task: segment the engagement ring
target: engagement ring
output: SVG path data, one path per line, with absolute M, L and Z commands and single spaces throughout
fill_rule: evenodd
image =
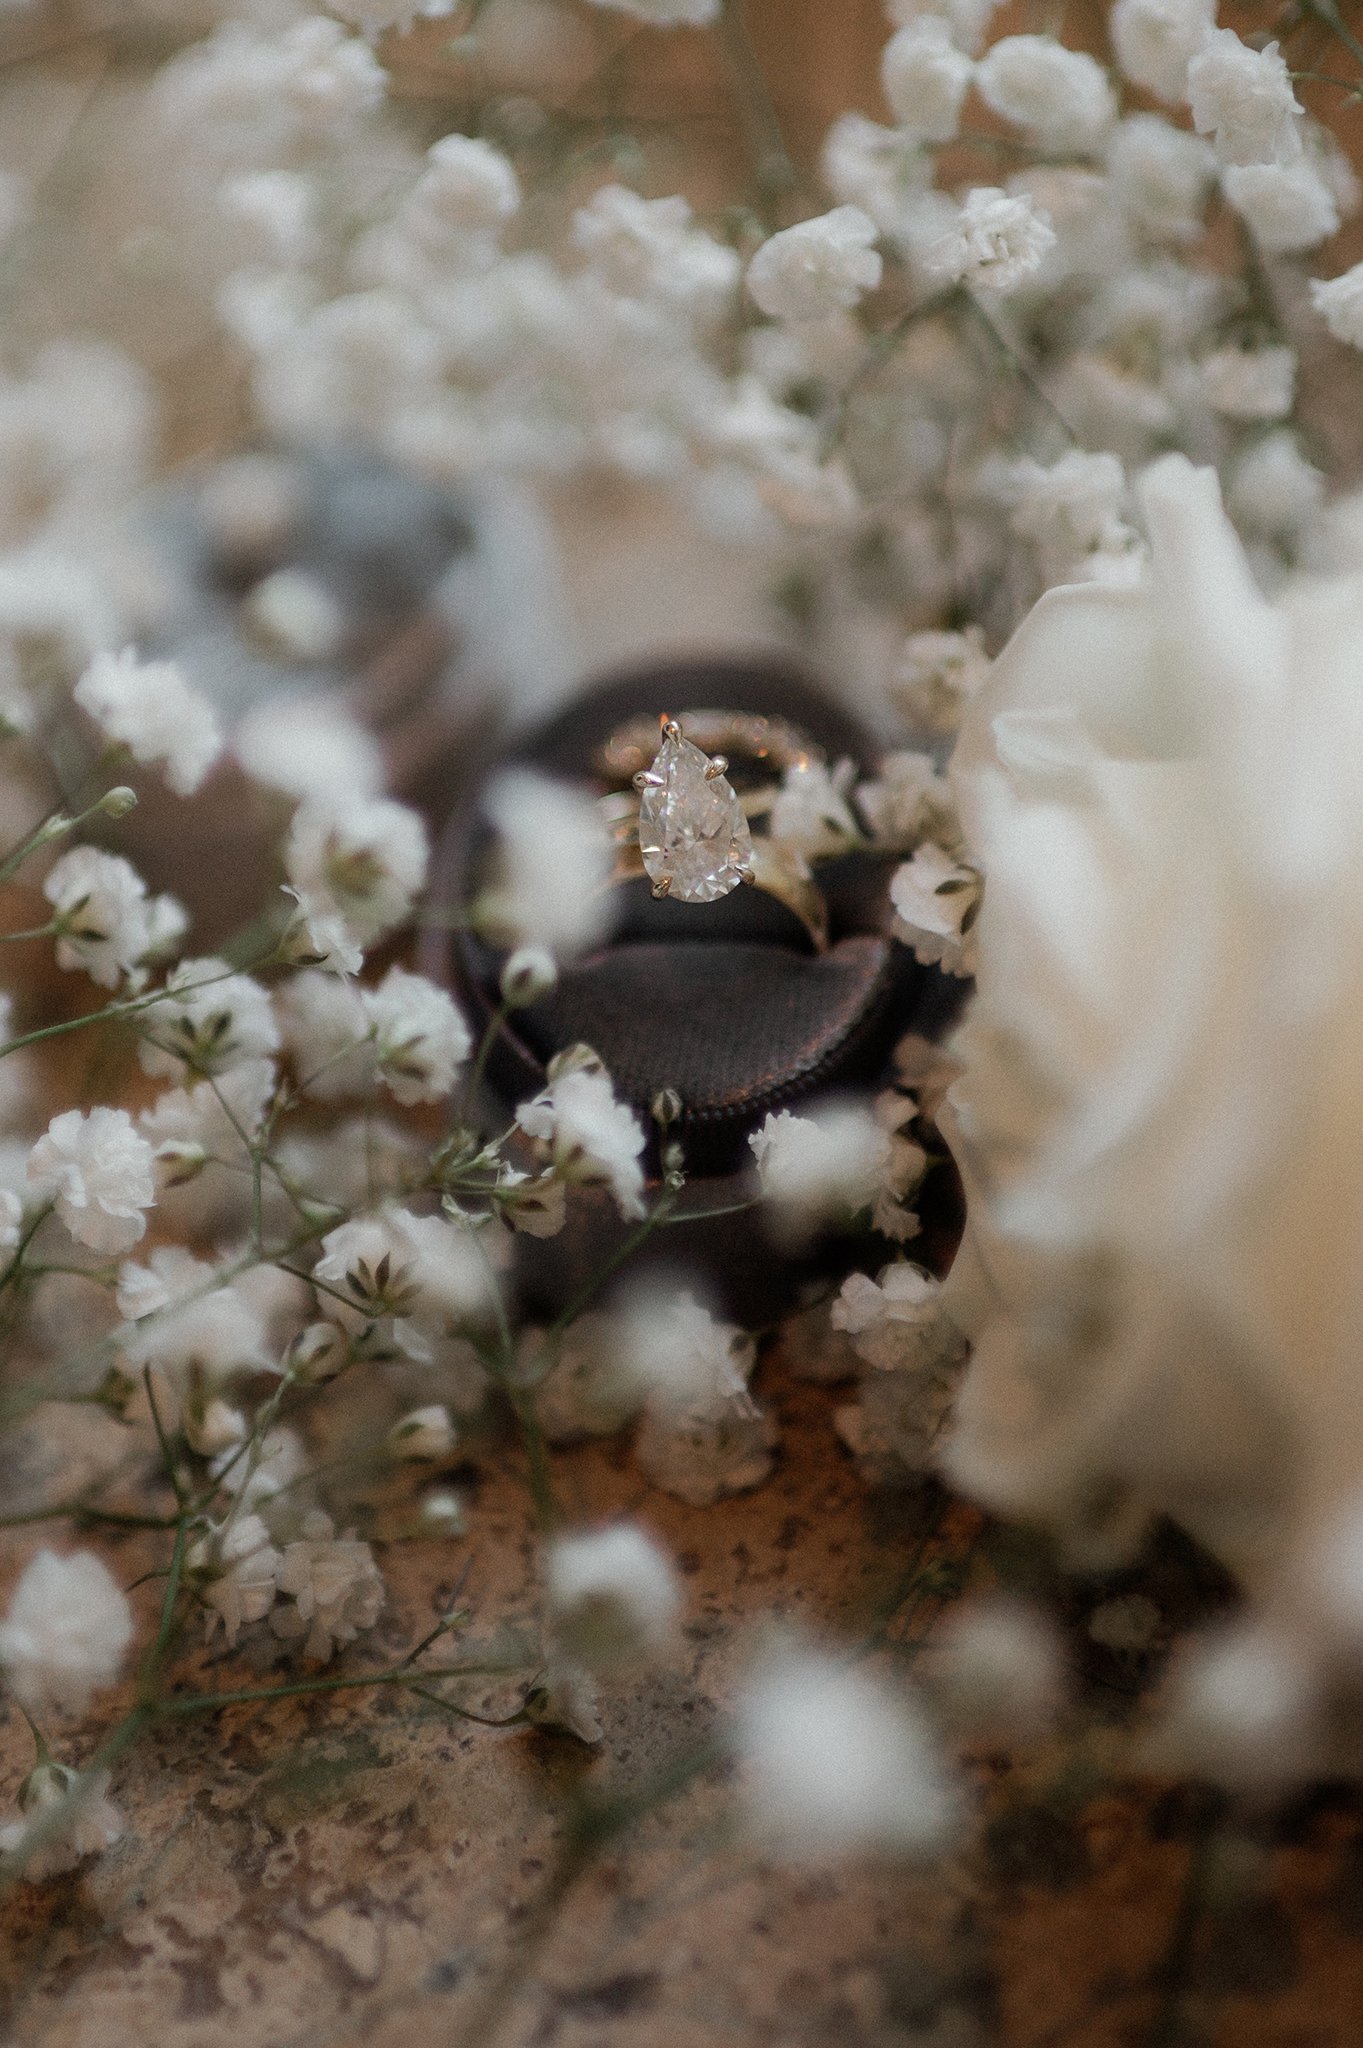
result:
M 615 881 L 647 875 L 655 897 L 696 904 L 714 903 L 745 882 L 777 898 L 799 918 L 818 953 L 828 949 L 827 904 L 799 856 L 751 828 L 770 809 L 785 771 L 824 760 L 821 750 L 785 720 L 712 710 L 632 720 L 607 740 L 597 754 L 597 769 L 607 781 L 632 785 L 600 800 L 617 845 Z M 738 792 L 728 777 L 731 758 L 773 778 Z

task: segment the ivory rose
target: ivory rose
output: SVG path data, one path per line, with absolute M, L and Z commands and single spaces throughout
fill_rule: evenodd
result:
M 966 1066 L 943 1115 L 969 1190 L 970 1227 L 944 1298 L 974 1342 L 945 1459 L 957 1484 L 997 1509 L 1051 1524 L 1086 1561 L 1128 1555 L 1153 1515 L 1170 1514 L 1254 1586 L 1262 1609 L 1335 1654 L 1363 1652 L 1363 1545 L 1351 1645 L 1339 1633 L 1340 1548 L 1363 1506 L 1363 571 L 1289 583 L 1271 604 L 1258 590 L 1221 505 L 1215 474 L 1170 455 L 1147 471 L 1138 491 L 1152 558 L 1136 588 L 1075 585 L 1048 591 L 1005 649 L 968 713 L 952 772 L 972 856 L 984 873 L 977 1000 L 961 1035 Z

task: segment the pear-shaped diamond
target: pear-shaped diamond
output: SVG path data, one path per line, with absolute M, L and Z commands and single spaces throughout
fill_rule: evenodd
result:
M 665 730 L 665 737 L 642 789 L 639 816 L 639 843 L 644 867 L 657 892 L 685 902 L 712 903 L 737 887 L 752 860 L 752 846 L 748 824 L 733 787 L 702 750 L 673 727 Z

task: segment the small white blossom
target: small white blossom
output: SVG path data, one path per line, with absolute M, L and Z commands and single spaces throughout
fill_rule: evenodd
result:
M 1295 393 L 1297 361 L 1294 349 L 1280 346 L 1249 348 L 1232 346 L 1221 349 L 1201 361 L 1201 381 L 1209 403 L 1217 411 L 1237 420 L 1280 421 L 1292 411 Z
M 209 1464 L 209 1473 L 217 1484 L 236 1497 L 244 1509 L 252 1510 L 277 1497 L 301 1477 L 307 1465 L 306 1451 L 298 1436 L 286 1426 L 277 1426 L 243 1454 L 235 1445 L 216 1456 Z
M 953 828 L 954 819 L 949 788 L 929 755 L 907 750 L 891 752 L 882 758 L 876 779 L 857 786 L 856 801 L 877 846 L 908 852 L 925 836 L 936 836 Z M 920 636 L 947 640 L 961 636 Z
M 950 231 L 937 238 L 923 252 L 922 262 L 929 276 L 940 282 L 963 282 L 977 289 L 1004 294 L 1014 290 L 1039 267 L 1058 239 L 1048 217 L 1025 195 L 1012 196 L 998 187 L 975 187 L 967 194 Z
M 452 997 L 425 977 L 394 966 L 376 990 L 363 992 L 363 1004 L 374 1039 L 374 1053 L 378 1074 L 398 1101 L 406 1105 L 439 1100 L 451 1092 L 457 1072 L 473 1048 L 467 1024 Z
M 337 976 L 354 975 L 363 966 L 364 954 L 338 912 L 315 905 L 299 891 L 284 884 L 281 892 L 292 897 L 297 905 L 297 917 L 286 936 L 282 948 L 287 958 Z
M 306 1517 L 300 1537 L 284 1547 L 277 1583 L 281 1599 L 270 1614 L 271 1629 L 281 1640 L 302 1642 L 303 1656 L 323 1662 L 377 1621 L 385 1603 L 385 1588 L 370 1546 L 350 1535 L 337 1537 L 330 1517 L 315 1511 Z
M 107 1768 L 81 1774 L 52 1761 L 38 1764 L 19 1788 L 17 1800 L 21 1818 L 0 1825 L 0 1858 L 12 1859 L 27 1879 L 36 1883 L 74 1870 L 83 1860 L 112 1846 L 124 1834 L 124 1818 L 106 1796 L 111 1774 Z M 50 1817 L 62 1805 L 68 1808 L 61 1821 L 54 1824 Z
M 588 1674 L 568 1664 L 551 1660 L 545 1673 L 526 1693 L 523 1711 L 532 1725 L 569 1733 L 587 1745 L 594 1745 L 602 1741 L 603 1731 L 597 1712 L 596 1690 Z
M 316 1099 L 327 1100 L 366 1093 L 375 1079 L 375 1055 L 372 1039 L 373 1023 L 362 989 L 322 970 L 309 968 L 290 977 L 280 988 L 275 1000 L 278 1022 L 300 1086 Z
M 409 30 L 418 18 L 439 18 L 454 12 L 458 0 L 334 0 L 335 12 L 371 41 L 390 29 L 403 33 Z
M 792 321 L 816 320 L 840 308 L 854 306 L 866 291 L 874 290 L 881 280 L 882 260 L 875 246 L 878 236 L 877 224 L 856 206 L 842 205 L 824 215 L 801 222 L 770 237 L 752 257 L 746 273 L 748 289 L 756 304 L 771 317 Z
M 1037 545 L 1048 582 L 1062 579 L 1090 552 L 1116 545 L 1130 534 L 1119 515 L 1127 490 L 1121 463 L 1112 453 L 1072 449 L 1048 467 L 1026 458 L 1010 466 L 1007 488 L 1014 501 L 1009 521 L 1014 532 Z
M 822 761 L 804 759 L 787 767 L 772 806 L 769 829 L 771 839 L 806 862 L 842 852 L 857 843 L 860 833 L 848 799 L 856 768 L 849 759 L 830 767 Z
M 691 205 L 680 194 L 650 201 L 623 185 L 611 184 L 600 188 L 573 217 L 573 243 L 586 257 L 594 277 L 620 297 L 662 307 L 698 326 L 709 326 L 730 310 L 743 267 L 736 251 L 694 226 Z
M 973 950 L 969 940 L 982 888 L 976 871 L 955 861 L 937 845 L 926 841 L 892 877 L 889 895 L 898 920 L 897 928 L 922 964 L 938 964 L 947 972 L 967 977 L 973 970 Z
M 656 1485 L 697 1507 L 760 1485 L 770 1473 L 775 1432 L 746 1389 L 756 1356 L 754 1341 L 734 1326 L 717 1321 L 691 1294 L 662 1295 L 649 1291 L 636 1300 L 621 1322 L 620 1343 L 629 1374 L 644 1394 L 645 1412 L 636 1447 L 637 1460 Z
M 297 800 L 342 806 L 378 795 L 382 788 L 384 771 L 381 750 L 371 733 L 327 698 L 287 698 L 267 701 L 245 714 L 233 737 L 233 751 L 246 774 L 266 787 L 281 791 Z
M 198 1156 L 200 1165 L 211 1156 L 243 1163 L 247 1152 L 242 1133 L 248 1140 L 257 1133 L 276 1083 L 275 1069 L 269 1060 L 244 1061 L 220 1077 L 195 1083 L 193 1087 L 168 1089 L 138 1119 L 142 1133 L 155 1148 L 158 1182 L 172 1184 Z
M 102 1561 L 89 1551 L 59 1555 L 44 1548 L 29 1562 L 15 1587 L 6 1617 L 0 1624 L 0 1667 L 11 1690 L 29 1712 L 38 1717 L 53 1709 L 81 1714 L 94 1691 L 116 1681 L 133 1635 L 133 1616 L 127 1598 Z
M 136 1130 L 127 1111 L 98 1106 L 86 1114 L 74 1109 L 56 1116 L 28 1155 L 27 1178 L 34 1187 L 53 1198 L 58 1216 L 77 1241 L 100 1253 L 125 1252 L 146 1233 L 146 1210 L 155 1205 L 152 1147 Z
M 313 1269 L 324 1314 L 350 1333 L 380 1336 L 408 1356 L 424 1362 L 433 1357 L 432 1341 L 454 1327 L 482 1324 L 487 1318 L 495 1284 L 486 1255 L 469 1229 L 440 1217 L 421 1217 L 398 1207 L 351 1219 L 323 1237 L 320 1256 Z
M 949 1833 L 956 1801 L 913 1699 L 905 1692 L 893 1692 L 873 1674 L 812 1649 L 789 1646 L 770 1654 L 750 1676 L 739 1699 L 735 1740 L 742 1796 L 751 1827 L 772 1850 L 798 1860 L 830 1858 L 868 1849 L 917 1854 L 939 1848 Z
M 231 1516 L 223 1527 L 198 1539 L 186 1552 L 186 1570 L 198 1583 L 198 1592 L 210 1610 L 210 1629 L 215 1618 L 221 1621 L 228 1646 L 234 1646 L 242 1628 L 264 1619 L 274 1604 L 283 1557 L 260 1518 L 251 1512 Z
M 531 771 L 513 770 L 498 776 L 487 793 L 484 809 L 498 836 L 495 875 L 474 906 L 479 924 L 503 944 L 539 946 L 558 958 L 570 958 L 589 949 L 609 932 L 612 916 L 608 887 L 612 852 L 600 813 L 589 796 Z
M 1062 1700 L 1061 1650 L 1055 1629 L 1040 1611 L 1004 1594 L 968 1602 L 952 1611 L 932 1641 L 935 1669 L 931 1678 L 936 1705 L 959 1731 L 996 1738 L 1035 1738 L 1052 1724 Z
M 426 880 L 428 857 L 427 831 L 416 812 L 392 800 L 379 798 L 346 803 L 314 800 L 303 803 L 295 815 L 285 845 L 285 865 L 291 882 L 317 911 L 339 915 L 357 942 L 367 944 L 405 920 Z
M 1250 49 L 1232 29 L 1212 29 L 1188 65 L 1187 89 L 1194 125 L 1199 133 L 1212 135 L 1218 159 L 1228 167 L 1291 162 L 1301 154 L 1300 109 L 1287 66 L 1275 41 L 1258 50 Z
M 223 1073 L 244 1063 L 255 1063 L 279 1050 L 280 1038 L 267 989 L 250 977 L 234 971 L 220 958 L 182 960 L 165 982 L 164 998 L 143 1014 L 139 1058 L 145 1072 L 175 1078 L 191 1073 L 202 1075 Z
M 540 1378 L 545 1333 L 532 1328 L 521 1332 L 520 1369 L 535 1376 L 537 1418 L 551 1443 L 572 1443 L 589 1437 L 614 1435 L 637 1416 L 644 1394 L 622 1344 L 614 1316 L 591 1311 L 577 1319 L 552 1349 L 552 1368 Z
M 277 169 L 242 172 L 226 179 L 218 191 L 218 204 L 225 217 L 242 231 L 252 256 L 262 261 L 290 265 L 306 263 L 318 254 L 315 189 L 310 179 L 301 172 Z M 218 504 L 231 514 L 231 499 L 225 494 Z M 247 510 L 244 490 L 236 502 Z
M 1363 349 L 1363 261 L 1333 279 L 1315 279 L 1310 282 L 1311 303 L 1324 319 L 1331 333 L 1341 341 Z
M 522 1008 L 537 1002 L 554 989 L 558 980 L 558 969 L 551 954 L 541 946 L 521 946 L 508 957 L 499 978 L 499 987 L 502 998 L 509 1008 Z
M 563 1535 L 550 1544 L 545 1560 L 546 1594 L 554 1642 L 568 1661 L 596 1675 L 655 1660 L 672 1638 L 681 1611 L 681 1593 L 673 1565 L 658 1545 L 637 1525 L 619 1524 L 601 1530 Z
M 1278 1789 L 1303 1770 L 1319 1709 L 1310 1661 L 1299 1644 L 1264 1620 L 1247 1618 L 1194 1637 L 1174 1659 L 1166 1687 L 1161 1716 L 1147 1746 L 1147 1762 L 1153 1770 L 1192 1774 L 1260 1794 Z
M 853 112 L 836 119 L 825 140 L 822 153 L 823 178 L 834 195 L 845 203 L 859 206 L 886 235 L 900 236 L 917 209 L 932 178 L 933 164 L 917 136 L 907 129 L 886 127 Z
M 646 1135 L 633 1110 L 615 1098 L 610 1078 L 594 1055 L 579 1062 L 565 1055 L 551 1067 L 548 1085 L 535 1099 L 519 1106 L 515 1118 L 521 1129 L 545 1146 L 555 1172 L 567 1182 L 608 1186 L 623 1216 L 638 1217 L 644 1215 L 642 1154 Z
M 1215 170 L 1214 156 L 1208 144 L 1155 114 L 1136 114 L 1118 123 L 1108 142 L 1107 162 L 1116 201 L 1145 233 L 1159 240 L 1178 243 L 1194 241 L 1203 229 L 1206 204 Z
M 426 167 L 414 190 L 414 198 L 451 228 L 474 233 L 497 233 L 517 214 L 522 199 L 516 170 L 503 152 L 481 138 L 454 133 L 439 139 L 427 152 Z
M 847 1277 L 831 1309 L 832 1328 L 848 1334 L 859 1357 L 874 1368 L 886 1371 L 916 1370 L 934 1363 L 942 1350 L 940 1284 L 905 1259 L 885 1267 L 876 1280 L 857 1271 Z
M 760 1129 L 749 1137 L 764 1199 L 772 1205 L 782 1226 L 801 1235 L 823 1222 L 845 1219 L 871 1205 L 882 1185 L 891 1160 L 891 1139 L 869 1110 L 852 1104 L 823 1108 L 806 1117 L 785 1110 L 769 1113 Z
M 118 1306 L 129 1325 L 119 1335 L 120 1349 L 133 1367 L 157 1366 L 178 1389 L 214 1389 L 237 1374 L 274 1369 L 265 1349 L 265 1322 L 255 1306 L 231 1283 L 216 1284 L 213 1266 L 176 1247 L 160 1247 L 152 1252 L 146 1266 L 125 1263 L 119 1275 Z
M 242 621 L 269 654 L 291 664 L 316 666 L 336 659 L 344 643 L 347 619 L 338 598 L 318 576 L 291 565 L 270 572 L 254 585 L 242 602 Z
M 928 13 L 905 25 L 890 39 L 881 56 L 881 77 L 887 100 L 901 124 L 928 141 L 949 141 L 957 134 L 962 104 L 975 70 L 971 59 L 953 40 L 949 21 Z
M 1270 255 L 1293 253 L 1313 248 L 1339 230 L 1340 210 L 1336 196 L 1312 160 L 1304 157 L 1287 164 L 1252 164 L 1223 170 L 1222 189 L 1229 206 L 1241 216 L 1260 251 Z
M 222 735 L 212 705 L 188 685 L 175 662 L 141 662 L 131 648 L 119 654 L 99 654 L 74 686 L 74 698 L 112 740 L 127 746 L 139 762 L 164 762 L 166 783 L 179 796 L 189 796 L 197 790 L 222 750 Z
M 448 1457 L 458 1438 L 448 1409 L 441 1404 L 432 1404 L 409 1412 L 390 1428 L 386 1440 L 389 1453 L 397 1459 L 418 1462 L 438 1462 Z
M 1227 504 L 1240 529 L 1255 536 L 1290 544 L 1321 506 L 1325 496 L 1326 478 L 1303 454 L 1295 434 L 1285 428 L 1264 435 L 1237 459 L 1227 480 Z
M 1204 41 L 1215 20 L 1215 0 L 1117 0 L 1109 16 L 1109 30 L 1120 67 L 1130 81 L 1168 102 L 1186 99 L 1188 64 Z
M 1085 150 L 1096 146 L 1111 125 L 1115 115 L 1115 100 L 1105 71 L 1090 55 L 1069 49 L 1053 37 L 1044 35 L 1019 35 L 1001 39 L 992 46 L 976 68 L 975 83 L 987 106 L 1047 148 Z
M 43 891 L 52 906 L 59 931 L 56 947 L 58 965 L 68 971 L 83 970 L 104 987 L 114 988 L 162 944 L 169 944 L 184 931 L 188 919 L 172 897 L 149 899 L 144 881 L 124 858 L 77 845 L 57 859 L 44 881 Z
M 974 625 L 960 632 L 923 631 L 909 636 L 902 649 L 890 685 L 894 701 L 909 723 L 936 737 L 950 737 L 957 731 L 964 706 L 983 682 L 990 666 L 981 629 Z

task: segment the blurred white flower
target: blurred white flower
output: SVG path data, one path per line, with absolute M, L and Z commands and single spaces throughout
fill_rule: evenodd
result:
M 992 1738 L 1033 1738 L 1047 1730 L 1054 1721 L 1063 1699 L 1062 1652 L 1054 1624 L 1037 1608 L 1001 1593 L 966 1602 L 950 1611 L 931 1641 L 933 1697 L 939 1709 L 960 1732 Z
M 148 898 L 145 882 L 124 858 L 79 845 L 59 857 L 44 880 L 43 893 L 52 905 L 59 934 L 56 945 L 57 965 L 68 971 L 83 970 L 105 987 L 115 988 L 159 947 L 173 943 L 185 930 L 188 918 L 172 897 Z
M 607 10 L 625 14 L 646 24 L 659 27 L 689 26 L 694 27 L 708 26 L 718 18 L 722 0 L 589 0 L 592 4 Z
M 526 1134 L 542 1143 L 555 1172 L 568 1182 L 608 1187 L 623 1216 L 644 1216 L 642 1155 L 646 1134 L 633 1111 L 615 1097 L 610 1078 L 595 1056 L 578 1047 L 551 1064 L 547 1086 L 535 1099 L 519 1106 L 515 1120 Z
M 635 1524 L 623 1523 L 597 1530 L 569 1533 L 554 1539 L 545 1554 L 545 1583 L 549 1618 L 556 1647 L 568 1662 L 597 1675 L 656 1660 L 672 1640 L 681 1609 L 681 1591 L 673 1565 L 657 1543 Z
M 1205 211 L 1215 172 L 1214 154 L 1206 142 L 1154 114 L 1135 114 L 1121 121 L 1109 136 L 1106 161 L 1117 203 L 1145 233 L 1161 241 L 1183 243 L 1195 240 L 1203 230 Z
M 356 940 L 364 946 L 406 919 L 426 879 L 428 856 L 427 831 L 418 814 L 402 804 L 383 798 L 344 802 L 317 798 L 304 802 L 295 814 L 285 846 L 284 858 L 290 881 L 317 911 L 339 915 Z
M 223 959 L 210 957 L 182 960 L 165 981 L 163 998 L 142 1013 L 139 1059 L 146 1073 L 174 1078 L 223 1073 L 245 1063 L 255 1063 L 279 1050 L 280 1038 L 268 991 L 250 976 L 233 971 Z
M 831 1309 L 832 1328 L 847 1332 L 858 1355 L 875 1368 L 888 1371 L 915 1369 L 935 1363 L 942 1353 L 944 1341 L 940 1283 L 908 1261 L 903 1259 L 883 1268 L 876 1280 L 858 1271 L 848 1275 Z
M 750 259 L 746 275 L 748 289 L 756 304 L 771 317 L 792 321 L 816 320 L 840 308 L 850 307 L 879 284 L 883 265 L 875 244 L 878 238 L 877 224 L 856 206 L 846 205 L 773 234 Z
M 222 736 L 215 713 L 208 701 L 188 685 L 180 668 L 171 661 L 141 661 L 130 647 L 119 654 L 99 654 L 75 684 L 73 697 L 111 740 L 127 746 L 138 762 L 164 762 L 167 786 L 183 798 L 195 793 L 222 751 Z
M 953 39 L 962 50 L 972 54 L 979 50 L 987 27 L 999 4 L 999 0 L 885 0 L 885 13 L 898 29 L 911 26 L 923 20 L 941 17 L 949 26 Z
M 245 714 L 233 737 L 233 749 L 242 768 L 255 781 L 303 801 L 343 804 L 378 795 L 383 783 L 382 752 L 372 734 L 328 698 L 286 697 L 267 701 Z
M 836 854 L 856 844 L 861 835 L 848 799 L 856 771 L 851 760 L 839 761 L 831 767 L 821 761 L 805 759 L 786 767 L 771 809 L 769 827 L 770 838 L 806 862 Z
M 1363 1445 L 1357 1429 L 1354 1224 L 1362 1198 L 1353 1018 L 1363 962 L 1361 712 L 1353 677 L 1363 638 L 1363 573 L 1286 585 L 1272 604 L 1257 590 L 1210 473 L 1168 456 L 1138 486 L 1153 555 L 1145 583 L 1125 593 L 1078 587 L 1048 593 L 1012 640 L 969 714 L 952 770 L 970 843 L 988 879 L 978 923 L 979 991 L 956 1048 L 966 1063 L 940 1118 L 968 1185 L 967 1237 L 946 1284 L 948 1312 L 975 1338 L 946 1459 L 956 1483 L 998 1509 L 1049 1522 L 1081 1557 L 1126 1556 L 1152 1515 L 1169 1514 L 1253 1582 L 1297 1571 L 1339 1503 L 1363 1485 Z
M 458 1223 L 393 1207 L 374 1215 L 354 1217 L 326 1235 L 313 1271 L 324 1315 L 350 1333 L 382 1338 L 403 1354 L 424 1362 L 433 1356 L 433 1341 L 450 1328 L 483 1324 L 490 1313 L 495 1277 L 486 1252 L 470 1229 Z
M 1313 307 L 1322 315 L 1331 333 L 1341 341 L 1363 348 L 1363 261 L 1330 280 L 1312 279 L 1309 286 Z
M 280 1598 L 269 1615 L 272 1631 L 282 1640 L 301 1643 L 303 1656 L 323 1662 L 378 1620 L 387 1594 L 370 1546 L 351 1535 L 337 1537 L 330 1517 L 316 1510 L 305 1518 L 300 1537 L 284 1546 L 277 1582 Z
M 1256 51 L 1245 44 L 1232 28 L 1211 29 L 1187 66 L 1187 94 L 1195 127 L 1200 134 L 1211 134 L 1219 161 L 1228 166 L 1290 163 L 1301 154 L 1300 109 L 1287 66 L 1275 41 Z
M 416 1462 L 437 1462 L 447 1458 L 458 1438 L 449 1410 L 441 1404 L 431 1404 L 409 1412 L 392 1425 L 386 1439 L 388 1451 L 394 1458 Z
M 0 1629 L 0 1667 L 11 1690 L 29 1712 L 38 1717 L 53 1709 L 76 1714 L 83 1713 L 93 1692 L 116 1681 L 133 1637 L 133 1614 L 125 1595 L 100 1558 L 85 1550 L 62 1555 L 43 1549 L 28 1563 L 18 1581 Z
M 190 1545 L 184 1562 L 210 1612 L 209 1625 L 221 1620 L 227 1645 L 234 1646 L 242 1628 L 264 1619 L 274 1605 L 283 1558 L 260 1517 L 252 1513 L 233 1514 L 220 1529 L 213 1529 Z
M 1294 349 L 1282 346 L 1250 348 L 1228 346 L 1204 358 L 1199 366 L 1202 384 L 1208 400 L 1215 410 L 1235 419 L 1273 421 L 1286 417 L 1293 409 L 1298 361 Z
M 956 860 L 930 840 L 917 847 L 911 860 L 897 869 L 890 883 L 891 902 L 896 915 L 896 933 L 910 945 L 920 963 L 940 965 L 945 972 L 967 977 L 974 972 L 974 923 L 981 897 L 981 879 L 976 869 Z
M 125 1264 L 119 1274 L 118 1307 L 127 1322 L 116 1338 L 122 1353 L 136 1370 L 149 1365 L 159 1368 L 182 1394 L 192 1385 L 213 1389 L 237 1374 L 278 1369 L 265 1350 L 265 1322 L 255 1306 L 231 1282 L 219 1282 L 212 1265 L 177 1247 L 159 1247 L 151 1253 L 147 1265 Z
M 894 1691 L 879 1677 L 811 1648 L 789 1645 L 770 1653 L 750 1674 L 739 1699 L 734 1740 L 740 1775 L 740 1794 L 750 1826 L 769 1850 L 795 1860 L 826 1860 L 870 1850 L 919 1856 L 942 1847 L 950 1834 L 957 1802 L 915 1700 L 905 1691 Z
M 39 1763 L 22 1783 L 16 1796 L 21 1818 L 0 1825 L 0 1858 L 12 1859 L 28 1880 L 38 1882 L 70 1872 L 86 1859 L 114 1845 L 124 1833 L 124 1817 L 106 1797 L 111 1774 L 107 1768 L 81 1773 L 54 1762 Z M 60 1822 L 51 1818 L 60 1807 L 67 1808 Z
M 1263 435 L 1240 455 L 1229 471 L 1226 488 L 1227 504 L 1240 530 L 1291 547 L 1323 503 L 1326 485 L 1325 475 L 1305 458 L 1296 435 L 1286 428 Z
M 1014 290 L 1037 269 L 1058 240 L 1048 217 L 1025 195 L 1012 196 L 998 187 L 975 187 L 968 193 L 950 230 L 931 242 L 922 252 L 923 267 L 935 282 L 965 284 L 984 291 L 1005 294 Z
M 1215 0 L 1116 0 L 1109 18 L 1109 31 L 1120 67 L 1130 81 L 1170 103 L 1187 98 L 1188 64 L 1215 24 Z
M 28 1155 L 27 1178 L 33 1187 L 54 1200 L 57 1214 L 77 1241 L 100 1253 L 125 1252 L 146 1233 L 146 1211 L 155 1205 L 152 1147 L 136 1130 L 127 1111 L 98 1106 L 87 1113 L 72 1109 L 55 1117 Z
M 924 631 L 910 635 L 902 647 L 890 685 L 892 699 L 909 723 L 935 737 L 952 737 L 958 728 L 964 707 L 988 673 L 989 661 L 980 627 L 972 626 L 958 632 Z
M 1222 190 L 1229 205 L 1241 216 L 1258 247 L 1269 256 L 1312 249 L 1340 228 L 1340 210 L 1337 198 L 1313 161 L 1304 157 L 1289 163 L 1250 164 L 1222 171 Z
M 1070 49 L 1050 35 L 1017 35 L 1001 39 L 989 49 L 976 68 L 975 83 L 982 98 L 992 110 L 1049 149 L 1085 151 L 1095 148 L 1113 122 L 1117 106 L 1105 71 L 1090 55 Z
M 485 808 L 498 836 L 495 876 L 474 905 L 479 924 L 502 944 L 541 947 L 557 958 L 570 958 L 589 949 L 609 932 L 613 914 L 608 887 L 612 854 L 604 823 L 594 802 L 586 794 L 527 770 L 512 770 L 498 776 L 486 794 Z
M 769 1113 L 760 1128 L 749 1137 L 764 1199 L 772 1206 L 778 1226 L 799 1236 L 806 1235 L 822 1223 L 845 1221 L 874 1202 L 891 1163 L 891 1139 L 868 1108 L 849 1103 L 824 1107 L 802 1116 L 785 1110 Z
M 881 55 L 881 77 L 886 96 L 899 122 L 925 140 L 939 142 L 951 140 L 957 132 L 963 102 L 975 69 L 970 57 L 953 40 L 951 23 L 942 15 L 924 14 L 906 24 L 891 38 Z
M 440 1100 L 452 1091 L 457 1073 L 473 1047 L 467 1024 L 452 997 L 425 977 L 394 966 L 375 990 L 363 992 L 363 1008 L 374 1037 L 374 1054 L 378 1075 L 398 1101 L 406 1105 Z

